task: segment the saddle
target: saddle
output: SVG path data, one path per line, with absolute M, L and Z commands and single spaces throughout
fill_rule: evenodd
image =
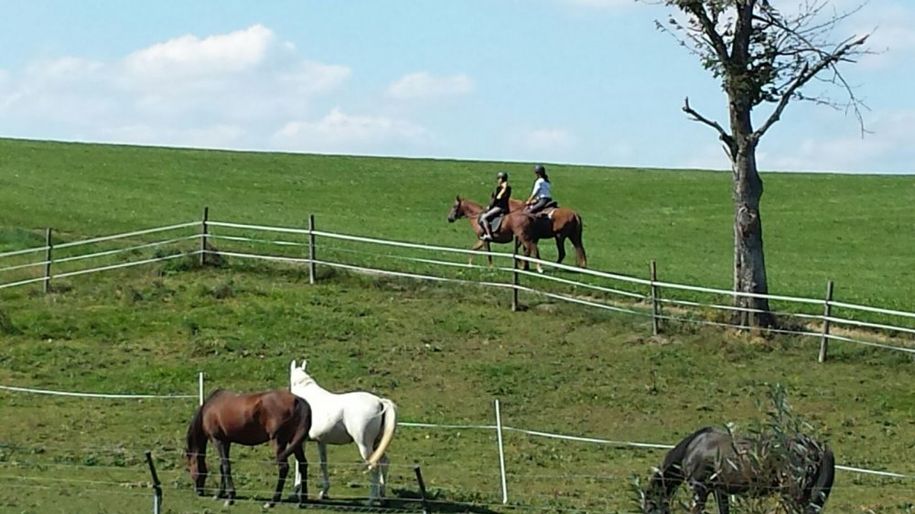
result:
M 497 234 L 501 226 L 502 221 L 506 214 L 502 214 L 490 220 L 490 234 Z
M 537 219 L 542 219 L 544 218 L 551 219 L 554 211 L 559 207 L 557 201 L 553 200 L 546 204 L 543 208 L 533 215 Z

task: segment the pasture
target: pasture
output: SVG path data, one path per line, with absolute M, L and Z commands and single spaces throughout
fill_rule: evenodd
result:
M 61 390 L 195 394 L 197 371 L 204 370 L 209 385 L 249 391 L 288 386 L 288 361 L 306 356 L 314 376 L 330 390 L 367 389 L 397 400 L 401 421 L 490 425 L 493 397 L 502 400 L 504 422 L 516 427 L 621 440 L 671 443 L 703 424 L 745 423 L 759 414 L 754 402 L 772 381 L 787 384 L 796 409 L 822 427 L 842 464 L 914 474 L 915 405 L 909 356 L 839 344 L 826 365 L 813 365 L 810 341 L 785 337 L 766 340 L 709 329 L 680 329 L 659 338 L 648 338 L 641 321 L 525 297 L 529 311 L 510 313 L 507 294 L 471 287 L 439 286 L 322 271 L 322 280 L 312 287 L 303 268 L 234 263 L 222 269 L 201 269 L 161 265 L 76 278 L 46 297 L 29 287 L 2 291 L 2 310 L 9 320 L 0 334 L 0 384 L 31 385 Z M 376 236 L 462 246 L 472 243 L 466 224 L 448 225 L 444 218 L 455 193 L 483 199 L 495 170 L 508 168 L 519 191 L 528 183 L 529 165 L 219 152 L 0 141 L 4 157 L 0 164 L 0 247 L 7 250 L 41 243 L 38 228 L 53 225 L 63 239 L 72 239 L 198 218 L 203 204 L 224 219 L 302 226 L 308 213 L 317 214 L 324 228 Z M 0 510 L 15 512 L 124 512 L 150 508 L 142 450 L 153 450 L 165 487 L 166 512 L 219 512 L 222 504 L 195 497 L 179 452 L 196 400 L 112 400 L 41 397 L 1 392 Z M 772 292 L 820 296 L 827 277 L 837 281 L 842 299 L 912 310 L 911 241 L 899 236 L 915 181 L 904 177 L 859 177 L 769 174 L 763 202 Z M 626 512 L 632 508 L 631 475 L 647 476 L 664 452 L 546 440 L 509 432 L 506 445 L 510 507 L 501 507 L 496 442 L 491 431 L 401 428 L 391 449 L 393 491 L 416 490 L 408 464 L 421 463 L 432 494 L 458 511 L 466 504 L 488 504 L 494 512 Z M 665 279 L 728 287 L 730 246 L 728 175 L 720 173 L 551 167 L 559 201 L 582 212 L 592 267 L 644 276 L 648 258 L 657 258 Z M 912 482 L 840 473 L 827 512 L 913 512 Z M 241 495 L 269 490 L 275 473 L 267 447 L 237 451 L 236 484 Z M 357 469 L 355 447 L 330 448 L 332 496 L 366 495 L 366 478 Z M 240 502 L 231 512 L 259 512 L 261 503 Z M 312 491 L 316 491 L 316 455 L 310 444 Z

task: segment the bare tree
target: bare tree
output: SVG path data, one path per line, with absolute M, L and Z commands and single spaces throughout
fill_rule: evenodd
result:
M 667 24 L 658 23 L 659 28 L 676 36 L 679 41 L 700 59 L 702 66 L 719 79 L 728 99 L 729 118 L 727 127 L 699 113 L 685 100 L 683 110 L 691 119 L 713 128 L 717 133 L 732 164 L 734 211 L 734 292 L 767 295 L 768 289 L 764 254 L 760 202 L 763 192 L 763 184 L 757 169 L 756 150 L 763 135 L 779 120 L 788 104 L 793 100 L 810 101 L 845 110 L 855 115 L 863 133 L 864 127 L 860 109 L 863 105 L 839 69 L 840 64 L 853 62 L 867 51 L 864 45 L 870 34 L 837 39 L 832 36 L 839 23 L 860 10 L 863 6 L 844 12 L 833 11 L 828 0 L 795 0 L 796 10 L 788 11 L 774 7 L 769 0 L 658 0 L 661 4 L 677 9 L 670 16 Z M 735 306 L 740 307 L 739 322 L 742 326 L 770 326 L 774 324 L 767 299 L 754 296 L 735 296 Z M 826 94 L 805 94 L 813 82 L 841 92 L 843 100 L 837 101 Z M 754 126 L 753 119 L 754 108 L 769 103 L 772 109 L 760 125 Z

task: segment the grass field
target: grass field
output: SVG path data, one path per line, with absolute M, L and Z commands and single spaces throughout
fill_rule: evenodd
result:
M 195 394 L 197 371 L 205 371 L 209 385 L 244 390 L 287 386 L 288 361 L 305 357 L 317 379 L 330 390 L 368 389 L 393 398 L 400 406 L 400 420 L 442 423 L 492 424 L 492 398 L 502 400 L 504 423 L 516 427 L 612 439 L 672 443 L 701 425 L 734 421 L 742 426 L 760 414 L 754 402 L 774 382 L 786 383 L 796 408 L 820 427 L 843 464 L 915 474 L 915 403 L 911 357 L 847 345 L 836 346 L 827 365 L 814 365 L 811 341 L 784 337 L 767 340 L 712 330 L 682 328 L 661 338 L 648 338 L 643 321 L 525 297 L 529 311 L 510 313 L 505 293 L 366 278 L 322 270 L 322 280 L 310 287 L 304 269 L 234 263 L 223 269 L 195 269 L 166 264 L 75 278 L 47 297 L 30 287 L 2 291 L 0 308 L 9 322 L 0 323 L 0 383 L 63 390 Z M 199 218 L 202 205 L 209 205 L 214 218 L 302 226 L 308 213 L 316 213 L 322 228 L 450 245 L 471 243 L 466 226 L 447 225 L 444 218 L 455 192 L 483 198 L 497 164 L 191 151 L 0 141 L 1 246 L 6 250 L 40 243 L 38 228 L 49 225 L 71 239 Z M 150 509 L 142 451 L 152 449 L 164 481 L 166 512 L 220 512 L 222 504 L 194 497 L 179 454 L 195 400 L 109 400 L 54 398 L 0 392 L 0 512 L 133 512 Z M 819 295 L 826 277 L 836 279 L 843 299 L 912 309 L 911 239 L 902 237 L 915 182 L 912 178 L 767 175 L 766 238 L 773 292 Z M 433 495 L 453 511 L 464 512 L 468 504 L 489 504 L 493 512 L 628 512 L 631 506 L 630 476 L 646 476 L 664 453 L 506 434 L 506 453 L 511 507 L 501 507 L 495 437 L 489 431 L 401 428 L 392 447 L 392 487 L 403 495 L 416 491 L 409 463 L 420 462 Z M 582 211 L 586 221 L 585 237 L 593 267 L 642 275 L 648 258 L 658 258 L 664 278 L 727 287 L 729 275 L 728 176 L 716 173 L 557 167 L 551 169 L 561 201 Z M 828 513 L 913 513 L 912 482 L 839 473 Z M 238 492 L 262 497 L 273 481 L 268 448 L 235 451 Z M 331 449 L 333 494 L 340 497 L 366 494 L 353 446 Z M 230 512 L 260 512 L 260 503 L 242 502 Z M 528 166 L 507 165 L 508 169 L 525 178 Z
M 305 226 L 308 213 L 315 214 L 320 229 L 455 246 L 470 246 L 472 240 L 466 223 L 447 224 L 445 218 L 456 193 L 484 201 L 500 168 L 510 170 L 518 197 L 526 194 L 532 178 L 530 165 L 471 162 L 181 150 L 0 140 L 0 250 L 42 243 L 43 227 L 53 226 L 63 238 L 69 239 L 200 219 L 203 206 L 209 206 L 214 219 L 278 225 Z M 763 212 L 767 262 L 771 293 L 823 297 L 827 280 L 835 280 L 837 299 L 915 311 L 915 268 L 910 263 L 915 247 L 911 234 L 915 177 L 766 174 Z M 558 200 L 582 213 L 591 268 L 647 276 L 648 260 L 656 259 L 663 280 L 728 288 L 731 283 L 732 246 L 730 176 L 725 173 L 560 166 L 548 166 Z M 543 244 L 545 258 L 555 255 L 555 249 Z

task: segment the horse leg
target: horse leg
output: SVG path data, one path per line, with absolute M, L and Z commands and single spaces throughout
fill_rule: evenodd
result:
M 556 247 L 557 245 L 558 256 L 557 263 L 562 263 L 566 255 L 565 245 L 565 241 L 566 237 L 562 235 L 558 235 L 555 237 Z
M 533 258 L 539 260 L 540 258 L 539 249 L 537 244 L 532 240 L 530 240 L 525 243 L 526 248 L 525 253 L 527 257 L 533 256 Z M 539 273 L 544 273 L 543 268 L 539 262 L 535 263 L 536 271 Z
M 485 242 L 481 240 L 477 240 L 473 246 L 471 247 L 470 251 L 478 251 L 484 246 Z M 470 254 L 468 264 L 471 265 L 473 264 L 473 260 L 474 256 L 473 254 Z
M 714 496 L 718 507 L 719 514 L 730 514 L 729 503 L 728 494 L 722 491 L 716 489 L 714 492 Z
M 300 445 L 294 449 L 294 453 L 297 464 L 297 469 L 298 473 L 301 478 L 301 482 L 296 489 L 297 502 L 300 507 L 306 503 L 308 494 L 307 480 L 308 462 L 303 447 Z
M 374 504 L 377 499 L 379 499 L 380 486 L 379 484 L 380 466 L 376 466 L 376 468 L 370 472 L 370 492 L 368 502 L 369 505 Z M 368 439 L 363 433 L 361 437 L 354 437 L 354 440 L 358 447 L 362 459 L 367 462 L 373 451 L 373 439 Z
M 384 498 L 386 493 L 385 494 L 385 489 L 387 478 L 389 463 L 387 455 L 385 453 L 379 461 L 378 469 L 379 477 L 379 494 L 380 498 Z
M 519 249 L 521 245 L 521 242 L 516 236 L 513 240 L 514 249 L 514 253 L 517 254 Z M 527 261 L 522 260 L 517 258 L 513 263 L 516 267 L 519 263 L 527 271 Z
M 576 231 L 569 235 L 569 238 L 577 254 L 578 266 L 582 268 L 587 268 L 587 259 L 585 250 L 583 246 L 581 230 L 580 229 Z
M 276 503 L 280 501 L 282 492 L 289 471 L 288 456 L 286 459 L 282 459 L 282 455 L 286 448 L 287 444 L 285 440 L 278 439 L 274 439 L 273 444 L 276 456 L 278 468 L 278 478 L 274 494 L 272 500 L 265 504 L 265 508 L 272 508 Z
M 483 241 L 485 250 L 487 253 L 487 259 L 488 265 L 491 269 L 493 266 L 493 260 L 491 252 L 491 245 L 489 241 Z
M 231 472 L 230 455 L 229 451 L 230 443 L 216 440 L 215 444 L 220 457 L 220 469 L 221 475 L 219 491 L 217 493 L 216 498 L 227 498 L 225 503 L 227 506 L 233 504 L 235 495 L 234 484 L 231 477 Z
M 320 468 L 322 475 L 322 485 L 318 496 L 319 500 L 329 499 L 329 494 L 328 496 L 330 485 L 328 472 L 327 455 L 327 449 L 326 444 L 322 442 L 317 442 L 319 456 Z
M 705 514 L 705 506 L 710 492 L 704 485 L 697 483 L 692 485 L 693 491 L 693 505 L 690 511 L 690 514 Z

